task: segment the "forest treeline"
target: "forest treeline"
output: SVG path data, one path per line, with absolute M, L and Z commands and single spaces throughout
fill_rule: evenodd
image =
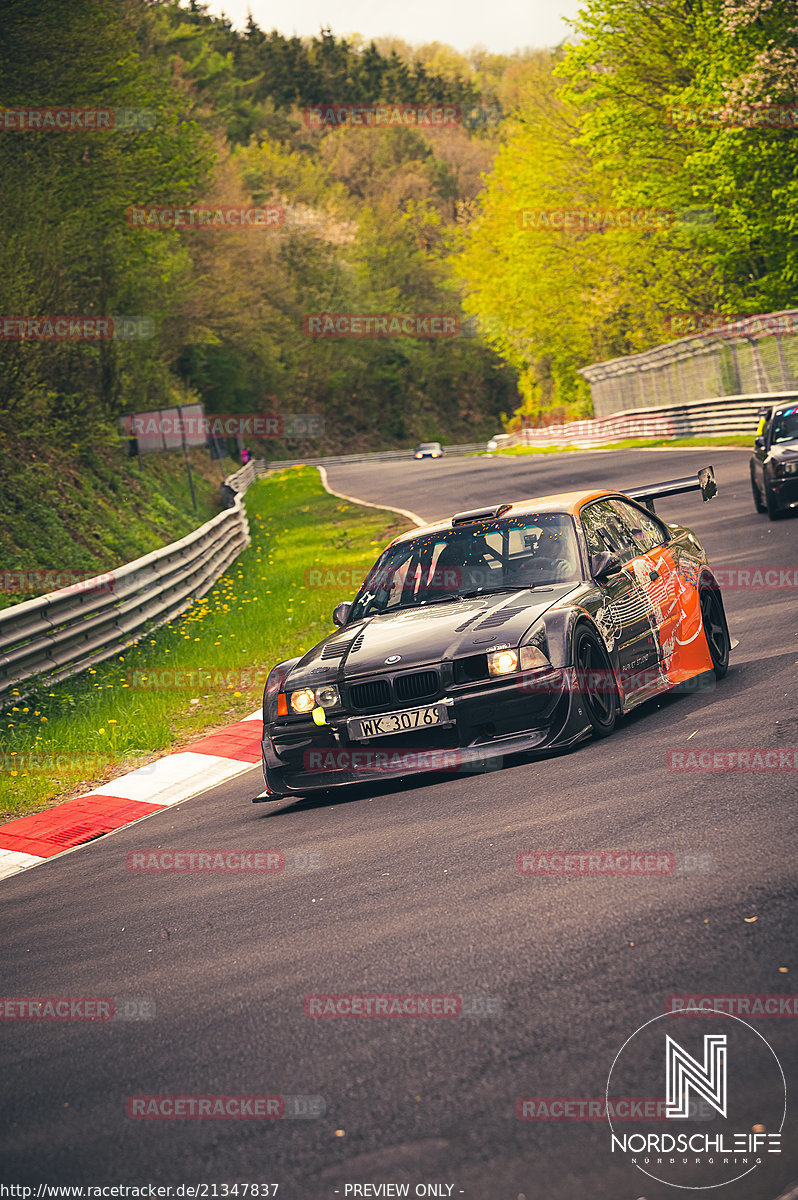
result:
M 209 412 L 317 413 L 325 417 L 323 449 L 363 449 L 429 438 L 464 440 L 495 431 L 502 415 L 519 409 L 535 419 L 589 413 L 589 393 L 579 367 L 668 340 L 670 316 L 687 311 L 742 313 L 790 307 L 796 302 L 795 226 L 798 221 L 797 121 L 773 124 L 753 111 L 797 105 L 798 18 L 791 0 L 586 0 L 573 41 L 560 49 L 504 55 L 341 37 L 328 29 L 304 39 L 261 30 L 251 18 L 240 32 L 193 0 L 0 0 L 0 102 L 6 111 L 0 146 L 4 230 L 0 247 L 0 316 L 134 316 L 139 335 L 129 340 L 17 340 L 6 330 L 0 351 L 0 421 L 16 433 L 84 439 L 113 437 L 120 414 L 200 399 Z M 457 337 L 309 337 L 307 317 L 317 313 L 447 314 L 459 317 Z M 262 228 L 180 228 L 135 224 L 130 210 L 197 208 L 279 211 L 281 219 Z M 328 105 L 457 111 L 457 121 L 370 124 L 314 124 L 307 110 Z M 47 132 L 15 129 L 8 111 L 47 107 L 113 110 L 116 127 Z M 668 211 L 664 223 L 585 227 L 580 212 Z M 749 112 L 749 120 L 691 119 L 690 112 Z M 576 213 L 567 228 L 540 218 L 540 213 Z
M 460 292 L 447 264 L 460 207 L 476 197 L 482 172 L 490 168 L 496 132 L 495 99 L 486 124 L 478 104 L 510 61 L 484 56 L 482 81 L 472 66 L 443 47 L 430 47 L 428 64 L 410 59 L 408 48 L 352 44 L 326 31 L 306 40 L 261 31 L 252 20 L 241 33 L 200 6 L 140 0 L 3 0 L 0 90 L 5 110 L 41 106 L 124 109 L 127 127 L 48 132 L 6 130 L 0 138 L 3 215 L 0 315 L 133 315 L 147 336 L 131 340 L 5 341 L 0 349 L 0 408 L 7 422 L 46 438 L 56 428 L 75 440 L 115 430 L 119 414 L 201 399 L 209 412 L 317 413 L 324 417 L 324 449 L 406 444 L 421 438 L 461 439 L 492 433 L 517 401 L 516 372 L 478 337 L 313 338 L 305 334 L 308 313 L 461 313 Z M 420 126 L 310 128 L 305 108 L 324 102 L 454 107 L 464 116 L 455 127 L 425 130 Z M 135 224 L 130 209 L 187 207 L 277 207 L 284 219 L 268 227 L 169 229 Z
M 664 343 L 691 327 L 683 315 L 728 316 L 784 310 L 798 305 L 798 7 L 788 0 L 584 0 L 570 44 L 527 65 L 501 131 L 501 146 L 466 235 L 459 267 L 467 291 L 466 308 L 482 317 L 489 342 L 519 371 L 525 411 L 533 417 L 542 409 L 587 416 L 590 410 L 589 390 L 578 368 Z M 541 222 L 543 213 L 572 214 L 567 229 Z M 595 226 L 579 220 L 592 211 L 602 216 Z

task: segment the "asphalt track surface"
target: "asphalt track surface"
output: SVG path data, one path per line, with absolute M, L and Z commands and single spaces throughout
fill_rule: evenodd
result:
M 346 1184 L 448 1184 L 438 1194 L 480 1200 L 629 1200 L 711 1194 L 730 1200 L 774 1200 L 798 1180 L 796 1144 L 797 1019 L 752 1020 L 780 1058 L 791 1094 L 782 1155 L 718 1192 L 686 1193 L 652 1181 L 611 1152 L 604 1122 L 522 1122 L 515 1114 L 521 1096 L 601 1097 L 616 1052 L 637 1027 L 664 1011 L 671 994 L 792 994 L 796 988 L 796 773 L 769 771 L 674 772 L 665 765 L 669 748 L 798 747 L 796 590 L 734 586 L 724 592 L 732 635 L 739 639 L 729 674 L 714 690 L 651 702 L 621 723 L 612 737 L 549 760 L 526 760 L 487 774 L 434 777 L 360 790 L 341 798 L 252 807 L 259 771 L 0 884 L 2 996 L 134 996 L 154 1001 L 155 1017 L 142 1021 L 2 1023 L 0 1181 L 19 1184 L 280 1183 L 277 1196 L 309 1200 L 356 1194 Z M 432 518 L 476 505 L 575 487 L 627 486 L 694 473 L 707 453 L 626 451 L 501 459 L 482 458 L 332 467 L 330 486 L 375 502 L 391 502 Z M 712 451 L 721 494 L 708 505 L 691 495 L 658 504 L 660 515 L 693 526 L 717 568 L 798 568 L 798 518 L 771 523 L 752 508 L 744 450 Z M 146 1094 L 275 1094 L 323 1096 L 326 1113 L 315 1120 L 136 1120 L 126 1117 L 126 1098 Z M 277 848 L 318 855 L 319 869 L 267 876 L 247 874 L 133 875 L 125 869 L 128 851 L 147 848 Z M 519 851 L 611 849 L 703 855 L 704 870 L 666 877 L 524 878 L 514 867 Z M 368 992 L 491 996 L 500 1014 L 456 1019 L 313 1019 L 302 1011 L 305 995 Z M 752 1061 L 729 1065 L 729 1092 L 773 1109 L 762 1073 Z

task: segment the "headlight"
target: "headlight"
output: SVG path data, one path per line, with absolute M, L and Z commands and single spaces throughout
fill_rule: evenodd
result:
M 309 687 L 303 688 L 293 692 L 290 697 L 290 705 L 293 712 L 299 714 L 307 714 L 318 706 L 326 709 L 334 706 L 339 703 L 339 696 L 337 688 L 333 685 L 327 684 L 314 689 Z
M 519 657 L 521 670 L 530 670 L 550 667 L 550 662 L 543 652 L 535 645 L 528 644 L 520 647 Z
M 527 634 L 519 649 L 520 670 L 525 671 L 551 669 L 551 662 L 549 656 L 549 650 L 545 627 L 542 623 L 538 623 Z
M 312 688 L 304 688 L 292 693 L 290 699 L 290 704 L 291 708 L 295 713 L 302 714 L 310 712 L 315 706 L 315 694 Z
M 333 685 L 325 685 L 316 689 L 315 693 L 316 701 L 322 708 L 329 708 L 339 703 L 339 698 L 337 688 Z
M 519 669 L 519 656 L 517 651 L 512 649 L 503 649 L 492 652 L 487 655 L 489 675 L 494 676 L 500 676 L 515 672 Z

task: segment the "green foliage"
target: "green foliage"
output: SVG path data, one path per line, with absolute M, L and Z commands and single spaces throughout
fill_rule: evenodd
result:
M 455 268 L 467 292 L 466 308 L 478 318 L 490 343 L 519 370 L 524 401 L 514 419 L 550 417 L 557 408 L 577 417 L 586 411 L 586 394 L 578 367 L 669 341 L 668 317 L 686 312 L 751 313 L 794 307 L 798 301 L 798 250 L 792 232 L 798 223 L 798 145 L 793 122 L 707 120 L 700 113 L 796 106 L 798 95 L 798 25 L 791 0 L 585 0 L 575 24 L 578 36 L 560 55 L 544 55 L 504 72 L 502 102 L 510 115 L 492 172 L 464 235 Z M 515 224 L 516 213 L 524 207 L 577 211 L 646 208 L 674 214 L 659 228 L 618 228 L 599 233 L 548 229 L 522 231 Z
M 321 101 L 475 105 L 480 99 L 479 74 L 470 64 L 432 48 L 425 60 L 337 38 L 327 29 L 314 39 L 287 38 L 249 23 L 242 33 L 199 3 L 147 0 L 6 0 L 0 67 L 5 105 L 130 108 L 153 114 L 153 126 L 126 130 L 4 134 L 0 146 L 6 236 L 0 251 L 0 313 L 31 316 L 126 315 L 147 317 L 156 333 L 145 341 L 5 341 L 0 369 L 0 408 L 24 435 L 49 442 L 55 431 L 83 445 L 112 442 L 119 414 L 199 399 L 209 412 L 312 411 L 325 418 L 325 440 L 253 447 L 274 455 L 397 444 L 432 435 L 457 439 L 490 433 L 515 396 L 514 372 L 474 339 L 317 341 L 303 333 L 303 317 L 313 311 L 461 312 L 445 266 L 446 244 L 460 205 L 473 197 L 493 151 L 484 130 L 310 129 L 301 109 Z M 125 214 L 131 206 L 281 205 L 286 224 L 271 230 L 182 231 L 130 227 Z

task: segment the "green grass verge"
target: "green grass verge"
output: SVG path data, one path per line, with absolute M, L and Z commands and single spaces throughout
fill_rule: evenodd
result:
M 332 630 L 330 615 L 335 604 L 354 595 L 357 585 L 384 544 L 409 524 L 389 511 L 359 508 L 324 492 L 316 469 L 297 466 L 255 483 L 245 495 L 253 542 L 205 597 L 196 600 L 183 616 L 151 634 L 114 659 L 52 688 L 41 688 L 0 715 L 3 745 L 0 778 L 0 820 L 21 815 L 82 793 L 253 711 L 260 703 L 267 670 L 277 661 L 303 652 Z
M 753 447 L 753 435 L 704 435 L 697 437 L 650 439 L 632 438 L 603 444 L 602 446 L 591 448 L 576 447 L 571 445 L 538 447 L 528 447 L 518 446 L 500 449 L 492 453 L 498 455 L 520 455 L 550 453 L 560 453 L 566 451 L 574 451 L 589 453 L 593 449 L 614 449 L 676 447 L 691 447 L 736 446 Z
M 731 446 L 742 446 L 753 449 L 753 435 L 704 435 L 697 437 L 693 437 L 662 439 L 627 439 L 607 444 L 601 448 L 611 449 L 677 447 L 709 448 Z
M 466 457 L 477 457 L 526 454 L 554 454 L 566 451 L 574 451 L 579 448 L 569 445 L 561 446 L 512 447 L 499 449 L 495 451 L 480 451 L 469 453 Z

